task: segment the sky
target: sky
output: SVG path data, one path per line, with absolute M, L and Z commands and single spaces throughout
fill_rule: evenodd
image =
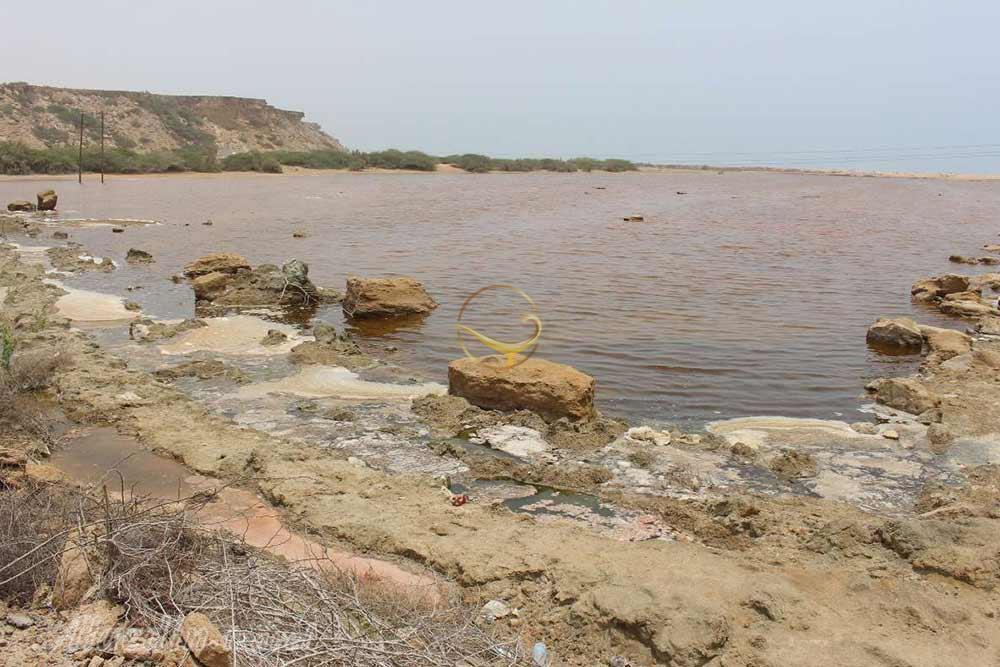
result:
M 349 147 L 367 150 L 395 147 L 439 154 L 478 152 L 498 156 L 621 157 L 642 162 L 846 167 L 856 169 L 1000 173 L 1000 39 L 1000 4 L 994 0 L 842 0 L 830 3 L 795 0 L 504 0 L 367 0 L 363 2 L 286 0 L 46 1 L 5 0 L 0 7 L 0 81 L 183 94 L 220 94 L 262 98 L 279 107 L 300 110 Z

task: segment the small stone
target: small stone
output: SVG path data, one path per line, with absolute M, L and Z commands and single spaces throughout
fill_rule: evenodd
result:
M 627 222 L 644 222 L 644 215 L 633 214 L 633 215 L 624 216 L 623 220 Z
M 292 233 L 292 237 L 295 238 L 306 238 L 307 234 L 303 231 L 297 230 Z
M 213 225 L 213 221 L 210 219 L 202 223 L 205 226 L 211 226 Z
M 181 637 L 196 659 L 206 667 L 230 667 L 232 663 L 232 656 L 230 651 L 225 645 L 223 636 L 219 630 L 208 617 L 199 612 L 193 612 L 185 616 L 180 628 Z
M 34 619 L 26 614 L 15 613 L 7 615 L 6 620 L 7 624 L 17 629 L 26 629 L 35 625 Z
M 126 230 L 122 227 L 119 227 L 115 226 L 117 227 L 112 227 L 111 231 L 114 233 L 122 233 Z
M 57 239 L 69 239 L 69 234 L 64 231 L 58 230 L 52 233 L 52 238 Z
M 482 617 L 489 622 L 494 622 L 499 619 L 509 616 L 512 612 L 510 606 L 503 602 L 498 600 L 491 600 L 482 607 Z
M 272 346 L 279 345 L 289 340 L 286 334 L 278 330 L 270 329 L 261 341 L 261 344 L 265 346 Z
M 890 429 L 882 432 L 881 434 L 883 438 L 894 440 L 900 440 L 900 434 L 895 430 Z
M 134 301 L 130 300 L 126 300 L 124 304 L 125 309 L 129 311 L 138 312 L 142 309 L 140 304 Z
M 939 423 L 932 423 L 927 430 L 927 437 L 930 450 L 936 454 L 943 454 L 949 450 L 955 439 L 955 436 L 947 426 Z
M 670 433 L 666 432 L 657 431 L 648 426 L 632 427 L 626 433 L 626 438 L 636 441 L 643 442 L 660 446 L 665 446 L 671 444 L 671 437 Z
M 865 435 L 874 435 L 878 434 L 878 429 L 877 425 L 867 422 L 857 422 L 851 424 L 851 429 L 858 433 Z

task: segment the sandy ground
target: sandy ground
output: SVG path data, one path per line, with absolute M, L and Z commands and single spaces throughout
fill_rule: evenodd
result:
M 920 492 L 917 511 L 900 517 L 862 511 L 851 504 L 809 497 L 768 497 L 740 489 L 684 498 L 636 494 L 627 487 L 608 488 L 607 495 L 626 506 L 641 508 L 655 521 L 668 525 L 677 539 L 615 540 L 568 521 L 545 521 L 487 504 L 452 505 L 441 493 L 440 482 L 418 475 L 393 475 L 350 463 L 339 454 L 240 426 L 192 401 L 181 391 L 111 355 L 53 311 L 60 288 L 42 283 L 43 268 L 21 264 L 13 250 L 0 249 L 0 287 L 5 288 L 4 315 L 25 322 L 18 333 L 22 349 L 59 348 L 73 361 L 57 374 L 53 394 L 68 417 L 81 424 L 108 426 L 135 439 L 143 448 L 172 458 L 203 477 L 246 480 L 295 526 L 326 546 L 385 559 L 414 574 L 446 577 L 462 587 L 471 600 L 501 599 L 520 611 L 504 621 L 528 642 L 545 641 L 561 666 L 630 665 L 802 667 L 820 664 L 906 666 L 984 665 L 1000 663 L 1000 636 L 996 631 L 1000 576 L 1000 466 L 986 462 L 962 470 L 962 482 L 948 487 L 928 483 Z M 922 380 L 955 396 L 953 411 L 942 418 L 959 439 L 976 413 L 975 432 L 1000 432 L 996 369 L 973 363 L 938 377 L 930 367 Z M 704 449 L 737 446 L 707 436 L 671 444 L 672 456 L 693 459 Z M 785 448 L 802 444 L 802 430 L 772 436 Z M 904 422 L 916 435 L 899 446 L 922 447 L 922 425 Z M 819 425 L 820 438 L 855 437 L 842 429 Z M 766 430 L 767 423 L 733 425 L 732 432 Z M 573 483 L 593 492 L 602 480 L 583 477 Z M 996 350 L 1000 343 L 976 342 L 980 351 Z

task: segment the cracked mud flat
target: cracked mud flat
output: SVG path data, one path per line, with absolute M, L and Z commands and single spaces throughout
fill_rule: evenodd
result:
M 528 642 L 544 640 L 562 665 L 601 665 L 620 655 L 636 665 L 815 665 L 819 655 L 828 664 L 873 665 L 995 664 L 1000 658 L 997 632 L 1000 471 L 987 444 L 997 430 L 995 373 L 946 371 L 931 380 L 958 398 L 944 419 L 960 436 L 949 452 L 933 460 L 925 450 L 923 425 L 893 422 L 901 440 L 847 434 L 842 427 L 816 423 L 805 429 L 745 421 L 696 441 L 678 437 L 668 446 L 643 445 L 650 457 L 638 458 L 639 445 L 622 437 L 593 451 L 536 449 L 511 458 L 470 442 L 473 454 L 541 479 L 576 469 L 580 490 L 552 489 L 539 481 L 483 488 L 482 501 L 454 507 L 441 490 L 440 470 L 391 469 L 404 451 L 419 452 L 420 460 L 458 468 L 470 465 L 453 455 L 439 456 L 425 444 L 435 439 L 402 396 L 361 401 L 331 397 L 311 399 L 272 393 L 239 400 L 240 385 L 228 381 L 183 379 L 170 386 L 148 372 L 175 359 L 134 343 L 110 328 L 91 334 L 67 329 L 54 311 L 49 322 L 23 334 L 26 347 L 59 346 L 74 362 L 58 374 L 54 394 L 63 410 L 78 423 L 107 425 L 208 479 L 252 478 L 256 493 L 282 510 L 291 525 L 322 544 L 392 560 L 408 572 L 448 577 L 478 600 L 501 599 L 520 609 L 517 628 Z M 12 251 L 0 251 L 0 287 L 5 288 L 4 313 L 35 312 L 56 302 L 59 288 L 42 284 L 42 268 L 18 264 Z M 779 480 L 770 470 L 771 459 L 790 447 L 814 452 L 818 476 Z M 280 357 L 226 357 L 250 375 L 250 382 L 276 382 L 297 371 Z M 607 536 L 580 508 L 595 514 L 618 510 L 634 518 L 635 533 Z M 883 477 L 899 485 L 869 498 L 845 480 Z M 753 466 L 736 458 L 733 450 L 758 458 Z M 834 499 L 815 497 L 826 488 Z

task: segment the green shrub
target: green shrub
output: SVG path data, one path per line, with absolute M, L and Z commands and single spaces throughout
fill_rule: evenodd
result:
M 254 150 L 253 152 L 241 153 L 230 155 L 222 160 L 222 169 L 225 171 L 253 171 L 265 173 L 282 173 L 281 163 L 271 154 L 262 153 Z

